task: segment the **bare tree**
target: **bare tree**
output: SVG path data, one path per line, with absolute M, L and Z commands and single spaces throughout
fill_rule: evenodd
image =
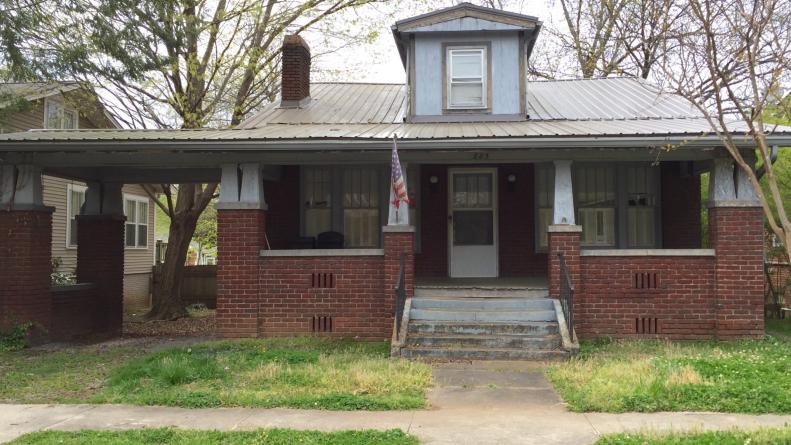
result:
M 776 118 L 787 121 L 791 115 L 788 101 L 782 99 L 783 89 L 791 83 L 791 3 L 786 0 L 689 0 L 689 18 L 688 29 L 696 31 L 687 33 L 678 40 L 678 48 L 673 57 L 666 60 L 662 70 L 675 91 L 690 99 L 704 116 L 728 153 L 749 179 L 757 194 L 771 231 L 782 241 L 787 253 L 791 252 L 791 225 L 783 200 L 778 177 L 771 159 L 772 150 L 767 141 L 767 135 L 773 128 L 764 121 L 767 110 L 771 110 Z M 744 138 L 734 134 L 746 132 L 752 142 L 767 185 L 768 194 L 763 192 L 749 152 L 740 151 L 739 144 Z
M 45 0 L 8 0 L 36 17 L 19 23 L 14 39 L 5 44 L 11 67 L 21 65 L 41 78 L 77 79 L 101 86 L 114 98 L 107 104 L 126 127 L 194 128 L 236 125 L 249 113 L 274 98 L 279 87 L 279 60 L 283 36 L 320 29 L 326 39 L 334 38 L 343 42 L 370 38 L 366 25 L 349 32 L 331 22 L 332 17 L 376 0 Z M 170 218 L 169 244 L 163 274 L 149 318 L 172 319 L 186 314 L 180 295 L 184 263 L 198 218 L 216 193 L 217 184 L 182 184 L 178 187 L 162 184 L 166 202 L 155 201 Z

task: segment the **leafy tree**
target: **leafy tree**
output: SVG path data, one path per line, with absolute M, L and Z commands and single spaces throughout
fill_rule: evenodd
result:
M 38 78 L 75 79 L 102 86 L 113 99 L 106 104 L 126 127 L 193 128 L 236 125 L 250 112 L 275 99 L 278 88 L 281 41 L 286 33 L 299 34 L 313 29 L 341 44 L 370 38 L 369 27 L 352 17 L 345 27 L 331 18 L 345 11 L 351 11 L 374 0 L 102 0 L 6 0 L 6 9 L 20 16 L 23 9 L 25 20 L 16 20 L 12 38 L 1 41 L 5 50 L 0 59 L 11 73 L 34 73 Z M 216 194 L 218 184 L 162 184 L 165 201 L 154 200 L 171 220 L 165 266 L 149 318 L 170 319 L 186 315 L 180 292 L 184 264 L 189 245 L 201 214 Z M 149 194 L 154 195 L 155 189 L 148 187 Z

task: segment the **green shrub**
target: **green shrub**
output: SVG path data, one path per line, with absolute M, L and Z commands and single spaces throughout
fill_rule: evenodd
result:
M 23 349 L 26 345 L 27 336 L 33 326 L 33 322 L 25 322 L 23 323 L 15 324 L 8 332 L 0 332 L 0 352 L 15 351 Z

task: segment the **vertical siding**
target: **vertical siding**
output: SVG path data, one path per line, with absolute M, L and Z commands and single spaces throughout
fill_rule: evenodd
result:
M 417 35 L 415 41 L 415 114 L 429 116 L 442 115 L 442 84 L 446 75 L 442 72 L 442 43 L 470 43 L 491 42 L 491 72 L 492 114 L 520 114 L 519 80 L 520 68 L 519 41 L 518 32 L 504 34 L 482 33 L 467 33 L 463 36 L 448 34 Z

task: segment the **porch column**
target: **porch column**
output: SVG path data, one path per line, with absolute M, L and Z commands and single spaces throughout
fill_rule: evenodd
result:
M 736 167 L 729 156 L 713 159 L 710 179 L 709 226 L 710 245 L 715 249 L 715 294 L 716 334 L 718 338 L 726 339 L 731 338 L 762 337 L 764 332 L 763 288 L 764 284 L 763 265 L 763 211 L 747 174 Z
M 85 202 L 77 218 L 77 268 L 76 273 L 78 283 L 93 283 L 97 288 L 97 297 L 96 306 L 85 310 L 94 311 L 93 332 L 101 334 L 115 336 L 121 334 L 123 317 L 123 285 L 124 275 L 125 221 L 121 183 L 112 183 L 89 182 L 85 197 Z
M 571 160 L 559 160 L 554 162 L 555 168 L 553 219 L 553 224 L 548 227 L 548 276 L 550 296 L 558 298 L 560 294 L 560 265 L 559 254 L 563 255 L 571 278 L 572 286 L 578 287 L 580 271 L 580 240 L 582 227 L 575 224 L 575 218 L 571 169 Z
M 267 207 L 264 196 L 262 167 L 256 163 L 223 165 L 219 199 L 216 205 L 218 222 L 217 306 L 217 334 L 222 337 L 257 337 L 259 330 L 258 324 L 260 250 L 266 247 L 265 223 Z
M 42 200 L 41 171 L 37 167 L 28 165 L 0 165 L 0 333 L 21 323 L 32 322 L 34 326 L 29 341 L 33 343 L 44 342 L 52 325 L 51 272 L 51 244 L 53 208 L 45 207 Z

